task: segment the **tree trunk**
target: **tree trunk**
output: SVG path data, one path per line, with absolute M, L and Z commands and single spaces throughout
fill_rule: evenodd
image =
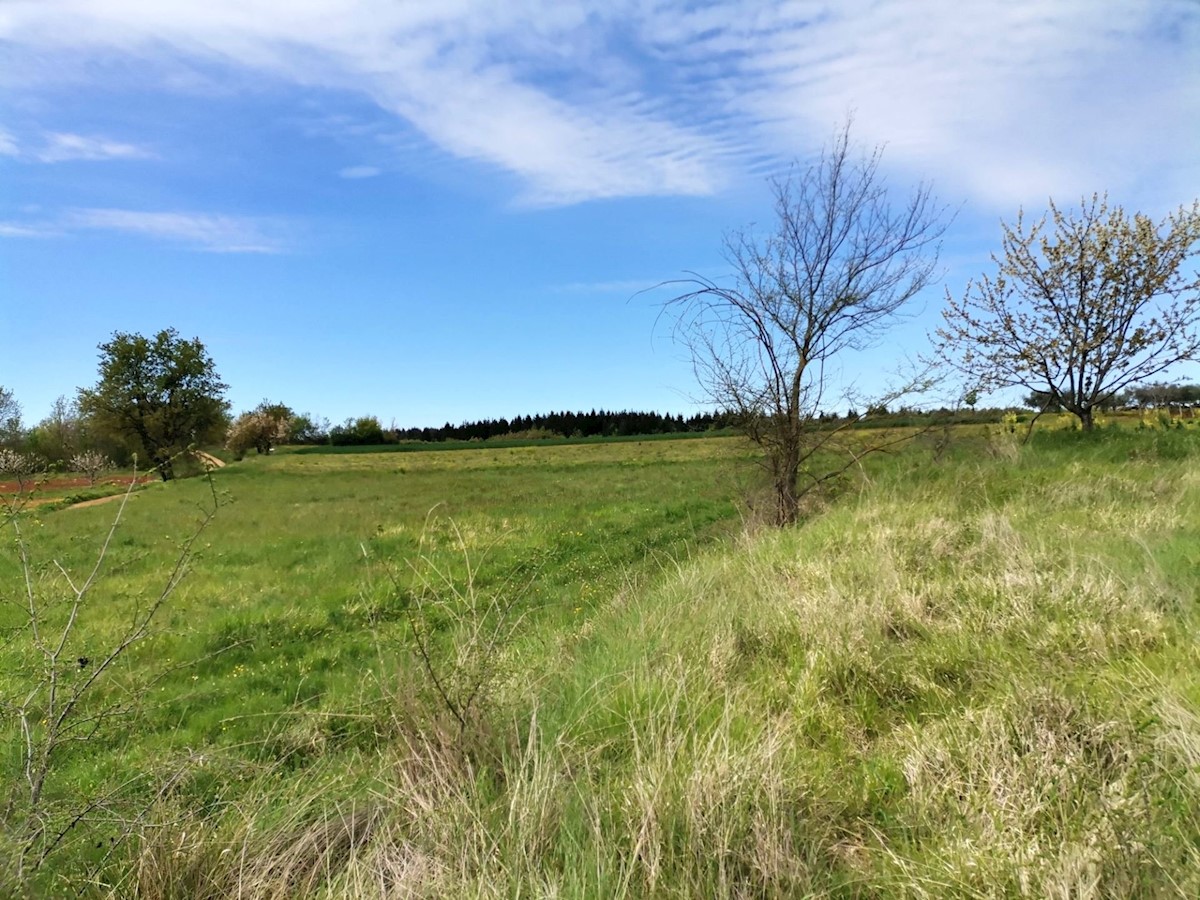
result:
M 1093 410 L 1090 406 L 1079 410 L 1078 414 L 1083 431 L 1088 432 L 1092 431 L 1094 426 Z
M 798 499 L 796 493 L 794 481 L 790 483 L 783 479 L 777 479 L 775 485 L 775 524 L 779 526 L 785 526 L 795 523 L 798 518 Z
M 799 496 L 797 490 L 797 480 L 799 465 L 798 454 L 791 453 L 785 448 L 774 448 L 775 457 L 771 461 L 775 499 L 775 525 L 786 526 L 795 523 L 799 517 Z
M 161 479 L 165 482 L 174 478 L 173 467 L 173 458 L 170 452 L 168 451 L 164 453 L 157 453 L 152 457 L 152 461 L 159 472 Z

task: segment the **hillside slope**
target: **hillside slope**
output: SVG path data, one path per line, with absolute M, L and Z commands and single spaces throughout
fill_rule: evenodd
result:
M 666 568 L 660 577 L 628 588 L 575 631 L 521 636 L 496 653 L 482 701 L 462 726 L 410 682 L 380 716 L 390 730 L 385 752 L 360 759 L 360 768 L 316 767 L 305 791 L 280 798 L 265 778 L 215 827 L 171 813 L 145 840 L 123 892 L 151 896 L 294 896 L 351 897 L 1200 896 L 1200 656 L 1194 636 L 1200 585 L 1200 474 L 1193 435 L 1113 433 L 1091 439 L 1051 434 L 1023 449 L 999 440 L 962 445 L 937 464 L 918 448 L 894 460 L 863 489 L 794 531 L 756 534 Z

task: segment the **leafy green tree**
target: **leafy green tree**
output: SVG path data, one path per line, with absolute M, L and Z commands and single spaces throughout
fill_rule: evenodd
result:
M 363 416 L 356 419 L 348 418 L 343 425 L 334 427 L 330 431 L 330 442 L 334 445 L 380 445 L 386 442 L 380 421 L 374 416 Z
M 1200 236 L 1200 202 L 1179 210 L 1157 224 L 1141 213 L 1130 218 L 1120 206 L 1109 208 L 1107 199 L 1096 194 L 1077 211 L 1064 212 L 1051 202 L 1049 214 L 1027 229 L 1021 212 L 1014 227 L 1003 224 L 1003 254 L 993 257 L 998 273 L 969 285 L 961 302 L 949 297 L 942 327 L 938 331 L 940 353 L 954 363 L 983 390 L 1020 386 L 1045 402 L 1040 409 L 1060 407 L 1077 416 L 1084 430 L 1093 428 L 1093 410 L 1107 406 L 1122 390 L 1200 355 L 1200 275 L 1183 271 Z
M 291 420 L 291 426 L 288 437 L 288 442 L 292 444 L 323 444 L 328 442 L 330 427 L 328 419 L 308 413 L 294 415 Z
M 20 440 L 22 435 L 21 416 L 21 408 L 11 391 L 0 385 L 0 446 L 15 446 Z
M 185 340 L 171 327 L 150 338 L 117 331 L 109 342 L 100 345 L 100 380 L 94 388 L 79 390 L 79 408 L 93 426 L 119 435 L 140 448 L 165 482 L 174 477 L 174 459 L 190 445 L 216 439 L 226 425 L 228 404 L 222 397 L 227 387 L 220 379 L 213 363 L 200 339 Z
M 50 414 L 30 430 L 26 440 L 29 448 L 52 463 L 65 464 L 81 447 L 81 422 L 77 404 L 61 395 L 52 405 Z
M 1057 413 L 1062 411 L 1062 407 L 1052 394 L 1046 391 L 1032 390 L 1023 398 L 1022 403 L 1024 406 L 1040 412 L 1048 412 Z

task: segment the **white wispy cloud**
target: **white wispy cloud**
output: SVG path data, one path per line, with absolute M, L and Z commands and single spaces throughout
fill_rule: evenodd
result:
M 49 225 L 33 223 L 22 223 L 6 221 L 0 221 L 0 237 L 17 238 L 42 238 L 56 236 L 62 232 Z
M 10 66 L 8 84 L 38 77 L 38 60 L 61 59 L 65 68 L 91 56 L 119 53 L 138 63 L 163 67 L 180 58 L 199 61 L 235 77 L 244 70 L 304 85 L 360 92 L 453 157 L 488 164 L 515 175 L 523 203 L 558 204 L 605 197 L 706 194 L 809 151 L 853 108 L 859 139 L 889 143 L 889 160 L 985 204 L 1009 208 L 1015 202 L 1107 188 L 1144 190 L 1163 195 L 1194 190 L 1200 147 L 1194 125 L 1200 118 L 1200 6 L 1187 0 L 1109 0 L 1100 15 L 1093 0 L 938 0 L 817 2 L 813 0 L 741 0 L 697 6 L 684 0 L 527 0 L 500 4 L 484 0 L 402 3 L 386 0 L 45 0 L 0 6 L 0 39 L 27 55 L 30 66 Z
M 1187 48 L 1200 38 L 1200 17 L 1182 4 L 1107 3 L 1103 18 L 1087 0 L 1032 3 L 928 1 L 861 6 L 817 26 L 818 36 L 796 28 L 753 35 L 759 49 L 748 56 L 743 101 L 768 145 L 777 146 L 799 120 L 812 132 L 831 125 L 853 108 L 859 138 L 887 143 L 889 156 L 987 205 L 1007 210 L 1015 203 L 1044 203 L 1048 195 L 1070 198 L 1111 187 L 1118 192 L 1134 186 L 1139 173 L 1158 168 L 1181 189 L 1189 179 L 1169 164 L 1183 146 L 1200 149 L 1193 123 L 1200 114 L 1197 57 Z M 1186 37 L 1176 42 L 1152 38 L 1156 20 L 1171 18 L 1174 10 Z
M 366 179 L 375 177 L 381 174 L 382 170 L 378 167 L 362 165 L 343 168 L 338 173 L 339 177 L 346 179 Z
M 87 232 L 117 232 L 181 244 L 193 250 L 218 253 L 273 254 L 289 250 L 291 227 L 284 220 L 208 213 L 79 207 L 67 209 L 57 213 L 44 211 L 35 204 L 21 209 L 27 216 L 22 220 L 14 219 L 0 220 L 0 238 L 25 239 L 61 237 Z
M 147 211 L 107 208 L 80 208 L 67 211 L 60 220 L 60 227 L 67 231 L 97 230 L 130 233 L 152 238 L 182 243 L 193 249 L 221 253 L 278 253 L 286 250 L 286 243 L 280 238 L 270 233 L 269 227 L 261 220 L 235 216 L 195 213 Z
M 67 132 L 47 132 L 33 140 L 25 139 L 20 141 L 9 131 L 0 128 L 0 156 L 7 156 L 35 162 L 50 163 L 78 160 L 98 161 L 105 160 L 151 159 L 156 155 L 145 147 L 97 136 L 90 136 Z
M 74 160 L 112 160 L 153 158 L 154 154 L 144 147 L 100 137 L 88 136 L 71 133 L 54 132 L 46 134 L 44 145 L 33 153 L 34 157 L 40 162 L 51 163 Z

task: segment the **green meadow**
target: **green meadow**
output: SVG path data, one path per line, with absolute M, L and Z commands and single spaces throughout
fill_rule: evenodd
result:
M 121 502 L 10 514 L 0 558 L 0 673 L 5 801 L 0 872 L 15 873 L 23 855 L 28 877 L 0 874 L 0 894 L 133 897 L 1027 897 L 1200 896 L 1200 428 L 1120 426 L 1087 434 L 1039 430 L 1027 444 L 999 427 L 963 427 L 872 458 L 810 504 L 802 526 L 779 531 L 757 526 L 755 453 L 734 437 L 387 452 L 286 452 L 232 463 L 206 477 L 147 486 Z M 30 630 L 30 597 L 45 647 L 77 615 L 57 658 L 63 697 L 86 679 L 178 574 L 145 634 L 83 694 L 47 764 L 44 791 L 31 809 L 24 750 L 44 746 L 47 663 Z M 68 601 L 93 566 L 120 509 L 100 572 L 79 605 Z

